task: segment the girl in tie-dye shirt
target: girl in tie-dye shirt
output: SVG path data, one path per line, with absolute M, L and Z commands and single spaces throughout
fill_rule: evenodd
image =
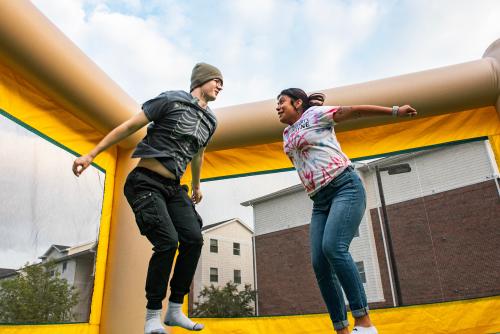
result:
M 331 181 L 351 164 L 349 158 L 343 153 L 334 133 L 333 128 L 334 123 L 333 116 L 339 109 L 338 107 L 318 106 L 312 106 L 302 113 L 301 117 L 294 123 L 286 128 L 283 133 L 284 143 L 284 150 L 294 165 L 305 188 L 309 195 L 312 196 Z
M 310 227 L 311 260 L 318 284 L 335 329 L 340 334 L 348 334 L 347 309 L 343 299 L 342 288 L 346 294 L 355 322 L 352 333 L 363 334 L 377 334 L 377 330 L 372 324 L 369 316 L 366 295 L 356 266 L 348 250 L 351 242 L 359 226 L 366 207 L 365 190 L 348 157 L 343 153 L 335 135 L 334 127 L 336 123 L 355 118 L 370 116 L 391 115 L 396 117 L 416 115 L 416 111 L 407 105 L 401 107 L 395 106 L 391 108 L 370 105 L 348 106 L 322 106 L 322 101 L 317 102 L 318 96 L 324 101 L 324 95 L 307 96 L 303 89 L 291 88 L 282 91 L 278 96 L 277 111 L 280 122 L 288 125 L 283 132 L 285 152 L 292 162 L 307 192 L 313 201 L 313 210 Z

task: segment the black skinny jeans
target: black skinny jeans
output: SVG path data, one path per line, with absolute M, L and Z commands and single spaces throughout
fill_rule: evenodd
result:
M 194 209 L 194 205 L 185 190 L 180 186 L 179 181 L 168 179 L 146 168 L 137 167 L 128 175 L 124 189 L 125 195 L 134 212 L 137 224 L 142 235 L 145 235 L 152 244 L 154 253 L 150 259 L 145 287 L 147 302 L 147 308 L 154 310 L 162 308 L 162 302 L 166 295 L 168 281 L 177 248 L 180 248 L 170 285 L 171 293 L 169 300 L 178 303 L 182 303 L 184 297 L 189 291 L 201 252 L 203 241 L 201 230 L 202 221 Z

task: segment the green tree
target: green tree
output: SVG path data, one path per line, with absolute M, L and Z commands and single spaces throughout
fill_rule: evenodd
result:
M 195 302 L 194 305 L 193 315 L 199 317 L 237 317 L 254 316 L 254 305 L 256 297 L 256 291 L 251 289 L 251 284 L 245 284 L 244 289 L 238 292 L 238 284 L 229 281 L 223 288 L 211 286 L 203 288 L 199 295 L 200 302 Z
M 59 277 L 60 275 L 55 268 L 54 263 L 46 263 L 48 264 L 30 265 L 26 264 L 20 271 L 19 275 L 12 279 L 7 279 L 0 282 L 0 322 L 5 323 L 42 323 L 67 322 L 74 319 L 74 314 L 70 311 L 78 302 L 78 293 L 75 288 L 69 285 L 66 280 Z

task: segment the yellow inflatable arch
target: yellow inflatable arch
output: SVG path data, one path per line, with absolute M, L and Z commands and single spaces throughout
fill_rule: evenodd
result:
M 27 125 L 41 134 L 79 154 L 89 151 L 103 135 L 138 111 L 139 105 L 124 92 L 74 45 L 27 0 L 0 1 L 0 107 L 2 115 Z M 411 120 L 378 118 L 339 125 L 336 130 L 343 148 L 351 158 L 369 157 L 487 136 L 493 149 L 497 165 L 500 166 L 500 39 L 486 50 L 482 59 L 466 63 L 359 84 L 324 90 L 327 96 L 326 104 L 376 104 L 389 105 L 410 103 L 418 109 L 420 116 Z M 138 333 L 142 331 L 144 312 L 143 283 L 151 248 L 132 227 L 135 221 L 122 192 L 125 177 L 135 164 L 129 157 L 134 146 L 145 133 L 140 132 L 100 156 L 95 162 L 107 172 L 95 273 L 95 279 L 89 323 L 40 325 L 0 325 L 0 333 Z M 282 152 L 281 133 L 283 127 L 273 114 L 275 100 L 258 102 L 216 109 L 220 125 L 206 155 L 202 178 L 208 180 L 215 178 L 289 169 L 291 165 Z M 451 332 L 456 333 L 490 333 L 500 331 L 500 296 L 461 301 L 377 310 L 373 311 L 373 318 L 381 333 Z M 325 314 L 314 315 L 224 319 L 205 319 L 205 333 L 298 333 L 324 333 L 332 331 L 329 317 Z

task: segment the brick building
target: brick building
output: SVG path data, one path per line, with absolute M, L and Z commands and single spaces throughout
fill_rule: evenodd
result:
M 366 164 L 357 164 L 357 171 L 363 179 L 367 192 L 367 209 L 357 237 L 351 243 L 351 252 L 363 279 L 369 303 L 371 308 L 395 306 L 396 297 L 394 277 L 388 265 L 388 251 L 386 233 L 382 230 L 380 200 L 374 166 L 385 167 L 396 164 L 409 164 L 411 171 L 396 176 L 381 171 L 381 179 L 386 201 L 389 225 L 403 305 L 408 305 L 498 295 L 500 291 L 500 191 L 497 168 L 488 141 L 483 140 L 457 145 L 452 145 L 380 159 Z M 253 206 L 255 221 L 255 248 L 259 315 L 326 313 L 310 263 L 308 229 L 312 203 L 299 185 L 282 190 L 241 204 Z

